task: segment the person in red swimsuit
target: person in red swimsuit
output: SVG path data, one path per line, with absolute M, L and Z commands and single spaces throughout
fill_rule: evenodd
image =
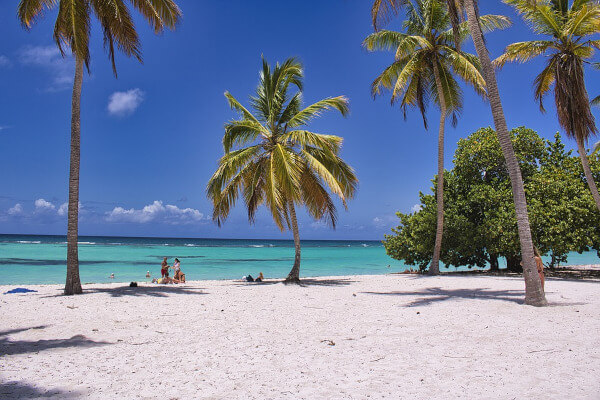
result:
M 168 269 L 169 267 L 167 261 L 167 257 L 164 257 L 164 258 L 161 265 L 161 277 L 168 277 Z

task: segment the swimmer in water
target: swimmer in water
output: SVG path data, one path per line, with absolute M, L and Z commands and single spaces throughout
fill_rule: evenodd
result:
M 111 279 L 114 279 L 115 277 L 114 273 L 110 273 L 112 274 L 108 277 Z

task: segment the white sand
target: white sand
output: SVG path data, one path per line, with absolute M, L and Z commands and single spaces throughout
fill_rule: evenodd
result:
M 277 399 L 297 398 L 316 399 L 455 399 L 600 399 L 600 282 L 547 280 L 547 297 L 552 307 L 538 308 L 523 305 L 523 280 L 515 278 L 478 276 L 427 277 L 403 275 L 321 278 L 301 287 L 278 284 L 247 284 L 224 281 L 194 282 L 177 286 L 149 286 L 130 289 L 121 284 L 86 284 L 84 296 L 60 297 L 61 286 L 29 286 L 39 293 L 0 295 L 2 318 L 0 329 L 0 398 L 46 398 Z M 2 293 L 13 287 L 0 286 Z

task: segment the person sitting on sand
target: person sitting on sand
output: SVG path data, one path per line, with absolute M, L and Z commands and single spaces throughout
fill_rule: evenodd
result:
M 264 278 L 263 274 L 264 273 L 260 272 L 258 277 L 253 281 L 256 282 L 262 282 Z
M 534 252 L 534 258 L 536 265 L 537 271 L 539 275 L 543 291 L 544 289 L 545 291 L 545 285 L 544 266 L 543 261 L 540 254 L 538 249 L 534 246 L 533 248 Z M 523 266 L 523 262 L 521 261 L 520 265 Z
M 169 267 L 167 261 L 167 257 L 164 257 L 164 258 L 161 264 L 161 277 L 165 277 L 166 275 L 168 278 L 168 269 Z

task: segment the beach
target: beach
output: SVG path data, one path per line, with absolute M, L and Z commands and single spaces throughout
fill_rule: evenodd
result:
M 600 301 L 598 280 L 547 279 L 546 294 L 550 307 L 538 308 L 523 305 L 524 283 L 520 277 L 449 275 L 434 277 L 392 274 L 309 278 L 300 286 L 271 281 L 258 284 L 230 281 L 196 281 L 170 286 L 143 284 L 134 289 L 125 284 L 84 284 L 84 295 L 62 297 L 62 285 L 26 285 L 37 292 L 0 295 L 3 318 L 0 335 L 1 398 L 114 398 L 221 399 L 365 399 L 394 398 L 427 399 L 457 398 L 474 399 L 596 399 L 600 397 Z M 15 286 L 0 286 L 2 294 Z

